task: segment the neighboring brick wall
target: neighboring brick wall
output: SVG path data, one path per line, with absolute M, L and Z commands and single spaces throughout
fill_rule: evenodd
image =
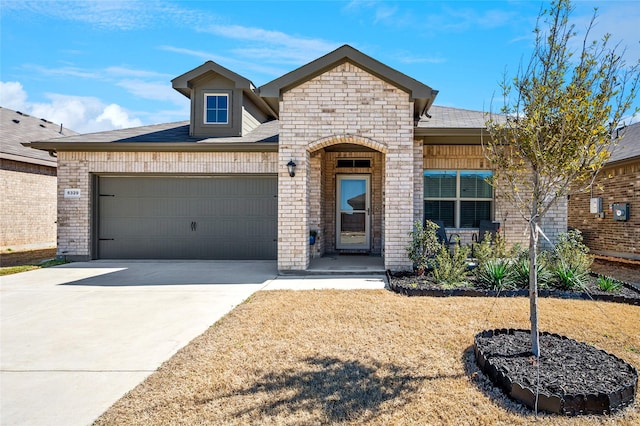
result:
M 68 152 L 60 151 L 58 156 L 58 254 L 71 259 L 89 259 L 91 255 L 91 215 L 92 207 L 91 174 L 121 174 L 126 173 L 192 175 L 204 174 L 275 174 L 278 169 L 276 152 L 255 153 L 151 152 Z M 77 188 L 81 190 L 81 199 L 64 199 L 64 188 Z
M 413 218 L 413 203 L 407 204 L 413 195 L 413 105 L 408 99 L 407 93 L 347 62 L 336 67 L 284 93 L 280 106 L 279 166 L 281 179 L 279 186 L 279 223 L 278 266 L 280 270 L 303 270 L 307 268 L 309 259 L 308 241 L 310 202 L 309 192 L 310 178 L 308 153 L 356 137 L 359 143 L 386 154 L 385 181 L 384 255 L 386 267 L 390 269 L 407 269 L 411 267 L 405 251 Z M 292 159 L 299 165 L 295 179 L 289 178 L 286 174 L 285 164 Z
M 582 231 L 585 243 L 594 253 L 599 254 L 634 259 L 640 259 L 640 158 L 633 162 L 604 168 L 599 174 L 593 188 L 593 194 L 586 192 L 572 195 L 569 202 L 569 226 Z M 630 217 L 628 221 L 615 221 L 609 206 L 615 203 L 630 203 Z M 596 214 L 590 214 L 590 197 L 603 197 L 604 218 L 598 218 Z
M 0 216 L 0 249 L 11 249 L 15 251 L 52 247 L 56 246 L 56 168 L 3 159 L 0 164 L 0 186 L 2 193 L 0 200 L 2 212 Z

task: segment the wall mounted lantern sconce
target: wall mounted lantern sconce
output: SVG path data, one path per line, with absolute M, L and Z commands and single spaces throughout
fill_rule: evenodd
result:
M 295 172 L 296 164 L 293 160 L 290 160 L 287 164 L 287 169 L 290 176 L 290 177 L 294 177 L 295 176 Z

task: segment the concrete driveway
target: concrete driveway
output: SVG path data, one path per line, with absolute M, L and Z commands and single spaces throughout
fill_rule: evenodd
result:
M 117 400 L 143 380 L 181 348 L 254 292 L 265 287 L 277 274 L 275 261 L 230 262 L 196 261 L 175 262 L 141 261 L 135 262 L 95 261 L 84 263 L 75 263 L 8 276 L 0 278 L 0 425 L 86 425 L 91 423 Z

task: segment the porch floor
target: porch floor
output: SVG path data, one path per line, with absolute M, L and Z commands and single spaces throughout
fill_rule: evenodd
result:
M 305 272 L 309 274 L 385 274 L 384 262 L 383 258 L 379 256 L 361 255 L 326 255 L 322 257 L 311 259 L 309 267 Z

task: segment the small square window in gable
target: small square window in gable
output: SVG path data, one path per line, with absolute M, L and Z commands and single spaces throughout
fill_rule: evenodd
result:
M 207 124 L 228 124 L 229 120 L 229 95 L 221 93 L 205 93 L 205 100 L 204 123 Z

